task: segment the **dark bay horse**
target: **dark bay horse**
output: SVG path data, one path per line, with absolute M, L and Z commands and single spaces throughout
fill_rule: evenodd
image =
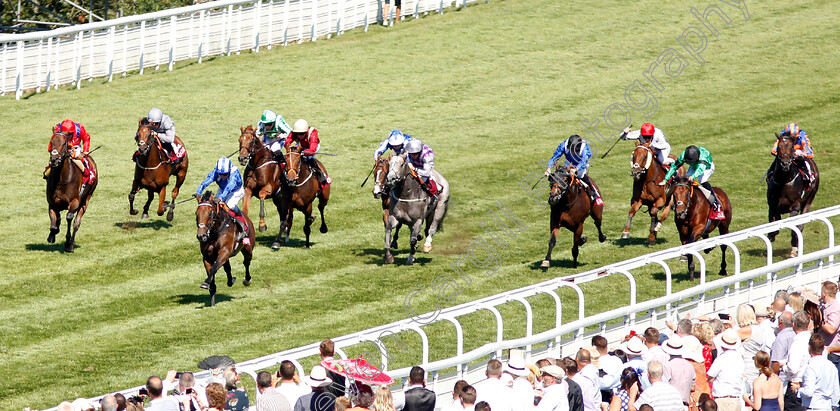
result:
M 265 209 L 264 200 L 272 196 L 280 190 L 283 165 L 274 160 L 274 156 L 270 149 L 258 138 L 253 127 L 250 125 L 245 128 L 240 127 L 241 135 L 239 139 L 239 154 L 238 158 L 241 165 L 246 166 L 243 177 L 245 194 L 243 201 L 243 213 L 248 215 L 251 198 L 255 194 L 260 200 L 260 210 L 259 231 L 264 233 L 267 229 L 265 221 Z M 278 206 L 278 213 L 281 211 Z
M 670 214 L 673 199 L 666 196 L 666 188 L 658 185 L 664 178 L 667 171 L 656 161 L 656 155 L 648 144 L 638 144 L 631 155 L 631 171 L 634 181 L 630 208 L 627 222 L 621 235 L 622 239 L 628 239 L 632 220 L 639 209 L 643 206 L 647 206 L 651 218 L 650 233 L 648 239 L 648 245 L 656 245 L 656 238 L 663 223 Z M 676 175 L 684 175 L 684 171 L 681 167 Z M 661 219 L 657 214 L 662 210 Z M 675 156 L 668 156 L 675 160 Z
M 73 252 L 75 247 L 75 237 L 87 208 L 90 198 L 95 190 L 99 180 L 96 164 L 90 155 L 86 156 L 89 166 L 93 171 L 96 178 L 85 187 L 84 192 L 80 192 L 83 179 L 82 171 L 77 167 L 71 159 L 71 150 L 68 143 L 69 136 L 60 132 L 52 135 L 50 142 L 50 164 L 52 171 L 47 180 L 46 193 L 49 210 L 50 222 L 50 233 L 46 241 L 51 244 L 55 242 L 55 236 L 60 230 L 60 213 L 66 209 L 67 230 L 64 248 L 65 252 Z
M 423 252 L 427 253 L 431 251 L 433 235 L 441 228 L 447 212 L 450 193 L 449 182 L 438 172 L 434 170 L 436 183 L 443 188 L 434 201 L 417 178 L 410 172 L 404 157 L 400 155 L 390 157 L 386 183 L 394 188 L 390 189 L 388 219 L 385 230 L 384 264 L 390 264 L 394 262 L 394 258 L 391 252 L 391 241 L 392 231 L 405 224 L 411 227 L 410 244 L 411 250 L 405 265 L 413 265 L 416 247 L 424 221 L 428 221 L 425 231 L 426 237 Z
M 791 217 L 808 212 L 819 188 L 819 171 L 812 159 L 805 159 L 809 164 L 815 177 L 808 188 L 799 167 L 794 164 L 794 137 L 776 134 L 778 140 L 777 155 L 772 166 L 772 174 L 768 179 L 767 199 L 769 208 L 769 222 L 781 220 L 781 214 L 789 213 Z M 798 253 L 798 238 L 796 232 L 791 232 L 791 249 L 790 256 L 795 257 Z M 774 241 L 778 231 L 767 234 L 770 241 Z M 802 224 L 797 228 L 802 229 Z
M 675 176 L 668 191 L 672 192 L 675 207 L 675 222 L 683 245 L 692 243 L 701 238 L 707 238 L 716 227 L 721 235 L 727 234 L 732 220 L 732 207 L 727 195 L 721 188 L 713 187 L 715 195 L 720 203 L 725 216 L 723 220 L 709 220 L 710 206 L 709 201 L 697 186 L 695 182 L 684 176 Z M 722 256 L 719 274 L 726 275 L 726 245 L 721 245 Z M 695 266 L 693 254 L 688 254 L 689 279 L 693 282 Z M 707 248 L 706 253 L 712 250 Z
M 577 169 L 570 166 L 566 168 L 558 168 L 549 178 L 551 189 L 549 197 L 549 203 L 551 207 L 550 226 L 550 237 L 547 254 L 541 265 L 542 269 L 550 267 L 551 254 L 556 242 L 557 235 L 561 227 L 570 230 L 574 234 L 572 250 L 573 267 L 578 267 L 579 246 L 584 245 L 588 238 L 582 236 L 585 219 L 591 215 L 599 234 L 599 241 L 603 242 L 607 239 L 601 228 L 603 205 L 594 205 L 576 176 Z M 596 183 L 592 180 L 593 185 L 599 191 Z
M 227 284 L 230 288 L 235 282 L 236 278 L 232 276 L 229 259 L 241 251 L 244 258 L 245 276 L 242 285 L 249 286 L 251 282 L 250 267 L 255 240 L 255 234 L 253 226 L 247 215 L 243 215 L 248 225 L 247 233 L 237 233 L 241 230 L 221 201 L 213 196 L 213 192 L 207 191 L 200 199 L 196 210 L 197 238 L 199 242 L 204 264 L 208 277 L 200 287 L 209 289 L 211 300 L 209 305 L 214 306 L 216 293 L 215 276 L 220 267 L 224 267 L 227 278 Z M 247 238 L 251 241 L 237 241 L 237 234 L 244 238 Z
M 166 217 L 167 221 L 172 221 L 174 217 L 174 206 L 179 190 L 185 179 L 189 163 L 187 155 L 176 165 L 171 165 L 166 159 L 166 154 L 160 146 L 160 142 L 145 117 L 139 121 L 139 125 L 135 138 L 138 148 L 138 153 L 135 159 L 135 172 L 131 191 L 129 195 L 130 211 L 131 216 L 138 214 L 138 210 L 134 209 L 134 201 L 136 193 L 141 189 L 146 189 L 148 193 L 148 199 L 143 208 L 142 220 L 148 218 L 148 211 L 155 194 L 158 193 L 159 199 L 158 216 L 163 216 L 166 207 L 170 208 Z M 170 202 L 166 202 L 166 189 L 171 175 L 176 175 L 176 183 L 172 191 Z M 183 147 L 182 141 L 176 135 L 175 142 Z
M 281 224 L 280 230 L 272 246 L 273 249 L 279 249 L 281 240 L 285 232 L 285 241 L 288 242 L 289 234 L 293 220 L 293 208 L 298 210 L 304 214 L 305 218 L 304 232 L 306 237 L 305 247 L 310 249 L 310 240 L 311 226 L 315 219 L 312 215 L 312 204 L 317 196 L 318 200 L 318 207 L 321 219 L 320 233 L 328 233 L 324 215 L 324 209 L 329 200 L 330 186 L 321 187 L 311 168 L 301 157 L 301 147 L 295 144 L 289 147 L 285 155 L 286 166 L 283 170 L 282 186 L 280 194 L 273 197 L 273 202 L 280 208 Z

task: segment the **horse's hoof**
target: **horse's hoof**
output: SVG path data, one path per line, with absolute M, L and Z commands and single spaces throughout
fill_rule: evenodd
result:
M 798 256 L 798 247 L 792 247 L 792 248 L 790 252 L 790 258 L 794 258 Z
M 305 248 L 306 250 L 310 250 L 311 249 L 310 245 L 306 245 Z
M 394 262 L 394 257 L 391 255 L 384 257 L 384 263 L 387 264 L 393 264 Z
M 328 232 L 328 227 L 325 225 L 321 225 L 319 229 L 320 233 L 322 233 L 323 234 Z
M 648 245 L 651 246 L 655 245 L 656 243 L 656 237 L 654 236 L 652 236 L 648 238 Z
M 55 235 L 52 235 L 52 234 L 48 236 L 47 241 L 49 244 L 53 244 L 55 241 Z
M 711 248 L 707 248 L 702 251 L 706 254 L 709 254 L 713 249 L 713 247 Z
M 629 232 L 622 232 L 621 237 L 619 238 L 624 239 L 629 239 L 630 237 Z
M 391 249 L 397 249 L 398 247 L 398 246 L 396 242 L 392 242 L 390 246 Z
M 414 264 L 413 259 L 410 258 L 406 261 L 405 265 L 410 266 Z
M 73 253 L 74 251 L 74 247 L 71 243 L 70 245 L 65 245 L 64 250 L 65 252 L 69 253 Z
M 259 231 L 262 232 L 266 232 L 267 230 L 267 226 L 265 225 L 260 225 L 259 227 Z
M 137 215 L 139 212 L 139 210 L 133 210 L 133 209 L 129 211 L 129 214 L 132 215 Z
M 541 268 L 549 268 L 550 266 L 550 261 L 548 260 L 544 260 L 540 265 Z
M 422 252 L 425 253 L 429 253 L 431 251 L 432 247 L 431 245 L 427 245 L 429 246 L 424 245 L 422 249 Z
M 206 281 L 204 282 L 200 285 L 200 288 L 205 289 L 209 289 L 209 285 Z
M 235 284 L 236 278 L 237 277 L 231 277 L 231 279 L 227 282 L 227 286 L 230 287 L 231 287 Z
M 727 273 L 726 269 L 722 269 L 719 271 L 719 275 L 722 276 L 726 276 L 727 274 Z
M 244 279 L 243 281 L 243 285 L 246 286 L 246 287 L 251 285 L 251 280 L 249 279 Z
M 586 243 L 588 238 L 584 236 L 582 237 L 581 237 L 579 241 L 578 246 L 581 246 L 585 244 Z
M 686 262 L 688 261 L 688 257 L 685 255 L 681 255 L 679 261 L 682 262 Z
M 174 213 L 171 209 L 167 214 L 166 216 L 166 220 L 169 222 L 173 221 L 174 217 Z
M 602 234 L 600 235 L 599 236 L 599 242 L 603 243 L 604 242 L 606 241 L 607 237 L 607 236 Z
M 147 219 L 149 218 L 149 214 L 147 213 L 143 213 L 141 217 L 141 219 Z
M 271 248 L 274 250 L 276 250 L 280 249 L 281 245 L 279 242 L 275 241 L 272 245 Z

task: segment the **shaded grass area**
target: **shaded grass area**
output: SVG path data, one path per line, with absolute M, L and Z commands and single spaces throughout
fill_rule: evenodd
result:
M 637 240 L 647 236 L 647 214 L 638 213 L 629 241 L 617 240 L 625 222 L 630 192 L 629 143 L 620 143 L 605 160 L 595 160 L 590 171 L 605 196 L 604 229 L 609 241 L 596 243 L 591 222 L 585 228 L 592 241 L 581 249 L 579 270 L 570 268 L 570 232 L 561 232 L 550 270 L 535 268 L 546 252 L 548 213 L 543 200 L 533 201 L 518 183 L 532 173 L 537 173 L 560 141 L 598 119 L 603 136 L 613 133 L 603 123 L 603 112 L 611 103 L 624 103 L 624 92 L 665 49 L 681 47 L 675 38 L 697 21 L 683 2 L 570 2 L 508 0 L 479 5 L 386 28 L 349 32 L 335 39 L 180 65 L 172 73 L 154 72 L 115 80 L 84 82 L 81 90 L 61 89 L 19 101 L 0 99 L 0 119 L 5 136 L 0 142 L 6 165 L 0 171 L 6 189 L 0 199 L 0 311 L 5 319 L 0 328 L 0 409 L 43 408 L 80 396 L 86 397 L 139 384 L 170 369 L 192 370 L 204 356 L 227 353 L 239 361 L 405 318 L 405 297 L 417 287 L 428 287 L 440 275 L 458 276 L 451 267 L 477 238 L 487 238 L 482 223 L 501 201 L 524 225 L 489 266 L 460 265 L 470 282 L 460 281 L 462 292 L 446 304 L 456 304 L 680 244 L 671 218 L 666 224 L 658 243 L 650 248 Z M 733 231 L 767 221 L 764 185 L 758 181 L 769 164 L 774 131 L 795 120 L 810 134 L 823 175 L 815 209 L 834 205 L 838 198 L 838 121 L 840 51 L 836 46 L 836 2 L 817 1 L 802 5 L 773 1 L 749 4 L 749 21 L 736 9 L 718 2 L 732 23 L 718 23 L 719 37 L 708 35 L 702 66 L 685 53 L 688 64 L 678 77 L 659 76 L 663 91 L 646 84 L 658 104 L 650 119 L 666 133 L 676 152 L 691 143 L 710 148 L 718 168 L 712 182 L 726 190 L 734 206 Z M 267 247 L 280 224 L 272 206 L 267 205 L 269 232 L 259 235 L 252 266 L 253 286 L 220 287 L 216 308 L 207 308 L 207 293 L 197 287 L 205 277 L 195 236 L 194 203 L 177 206 L 172 224 L 155 215 L 144 221 L 127 213 L 136 121 L 154 105 L 171 115 L 190 153 L 191 168 L 181 194 L 188 197 L 218 159 L 237 149 L 238 126 L 256 124 L 262 109 L 273 108 L 291 121 L 304 117 L 319 130 L 324 151 L 340 155 L 323 159 L 334 181 L 327 213 L 328 234 L 313 233 L 313 249 L 303 250 L 299 215 L 289 245 L 276 252 Z M 379 202 L 359 185 L 370 168 L 372 151 L 393 127 L 427 142 L 437 153 L 436 166 L 452 182 L 452 200 L 445 231 L 435 237 L 435 249 L 412 268 L 403 266 L 408 238 L 404 231 L 395 266 L 382 266 L 383 235 Z M 48 128 L 66 117 L 82 122 L 93 135 L 101 180 L 79 232 L 77 253 L 67 254 L 45 241 L 49 225 L 40 174 L 47 161 Z M 628 303 L 627 279 L 611 276 L 582 286 L 586 295 L 585 316 Z M 464 317 L 466 351 L 495 339 L 494 320 L 485 312 Z M 637 271 L 639 301 L 665 294 L 662 269 L 645 268 Z M 455 354 L 451 324 L 429 326 L 433 360 Z M 524 308 L 512 302 L 499 307 L 506 321 L 505 338 L 525 335 Z M 534 332 L 554 326 L 553 301 L 536 297 Z M 420 362 L 420 339 L 406 334 L 406 347 L 390 366 L 394 368 Z M 817 223 L 807 225 L 806 252 L 825 245 L 828 232 Z M 742 256 L 744 269 L 761 265 L 766 258 L 762 242 L 756 240 Z M 576 294 L 561 289 L 565 322 L 578 317 Z M 426 292 L 417 294 L 412 306 L 418 313 L 436 309 L 436 295 Z M 673 291 L 690 287 L 684 264 L 673 262 Z M 784 232 L 775 245 L 774 259 L 785 257 L 788 238 Z M 235 276 L 242 278 L 241 256 L 232 261 Z M 715 272 L 720 250 L 711 253 L 709 271 Z M 634 127 L 643 123 L 642 111 L 631 111 Z

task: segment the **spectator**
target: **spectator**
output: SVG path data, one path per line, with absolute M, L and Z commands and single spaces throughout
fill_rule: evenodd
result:
M 522 357 L 512 357 L 505 366 L 503 371 L 514 378 L 512 387 L 513 391 L 512 404 L 513 411 L 526 411 L 533 407 L 535 396 L 533 386 L 527 377 L 530 373 Z
M 754 358 L 755 365 L 759 370 L 761 374 L 755 380 L 753 384 L 753 409 L 763 411 L 779 411 L 784 408 L 783 399 L 781 393 L 782 383 L 779 377 L 774 373 L 770 367 L 771 363 L 769 354 L 763 351 L 759 351 Z
M 181 402 L 184 411 L 198 411 L 207 408 L 206 397 L 204 390 L 199 387 L 196 387 L 195 383 L 196 381 L 193 373 L 187 371 L 182 373 L 178 380 L 178 385 L 175 391 L 178 401 Z
M 693 326 L 691 320 L 685 318 L 678 321 L 677 325 L 676 334 L 682 337 L 686 336 L 691 335 L 692 328 Z
M 771 367 L 775 374 L 780 375 L 781 367 L 781 363 L 784 363 L 787 359 L 790 347 L 796 334 L 793 328 L 793 314 L 786 311 L 781 313 L 778 322 L 780 329 L 772 346 L 770 351 Z
M 768 353 L 775 340 L 777 330 L 777 326 L 773 320 L 775 314 L 772 307 L 761 307 L 755 309 L 755 314 L 758 325 L 762 327 L 764 342 L 761 350 Z
M 78 398 L 71 403 L 75 411 L 94 411 L 95 407 L 92 403 L 87 400 L 83 398 Z
M 64 401 L 58 405 L 57 410 L 58 411 L 75 411 L 73 406 L 71 402 L 65 401 Z
M 117 402 L 117 411 L 122 411 L 127 409 L 127 403 L 126 399 L 124 395 L 120 393 L 118 393 L 114 395 L 114 396 Z
M 651 405 L 647 404 L 643 404 L 639 409 L 639 411 L 654 411 L 654 410 Z
M 785 410 L 804 410 L 801 399 L 796 393 L 801 383 L 804 372 L 810 358 L 809 351 L 809 341 L 811 334 L 810 318 L 806 312 L 800 310 L 793 313 L 793 328 L 796 333 L 791 344 L 786 362 L 782 368 L 783 375 L 779 374 L 786 388 L 784 399 L 784 404 Z M 794 299 L 793 293 L 789 299 Z
M 575 360 L 579 371 L 572 377 L 573 381 L 580 385 L 582 394 L 583 404 L 584 411 L 601 411 L 601 396 L 599 384 L 599 374 L 597 368 L 591 364 L 590 352 L 585 349 L 580 349 L 577 353 Z
M 388 25 L 390 18 L 390 12 L 389 8 L 390 4 L 390 0 L 385 0 L 383 7 L 383 25 Z M 401 12 L 401 0 L 394 0 L 394 4 L 396 13 L 395 14 L 395 21 L 399 23 Z M 393 23 L 389 24 L 393 26 Z
M 475 406 L 475 411 L 491 411 L 491 407 L 488 403 L 484 401 L 479 401 Z
M 759 372 L 754 363 L 753 358 L 758 351 L 770 348 L 765 348 L 764 328 L 758 325 L 754 309 L 750 305 L 744 304 L 740 304 L 737 310 L 737 323 L 740 328 L 736 331 L 742 343 L 744 369 L 744 373 L 746 380 L 746 395 L 751 395 L 753 381 L 757 378 Z
M 372 410 L 375 398 L 371 387 L 365 384 L 357 383 L 358 392 L 353 399 L 356 406 L 347 410 L 348 411 L 368 411 Z
M 593 347 L 599 354 L 599 361 L 598 368 L 603 371 L 603 375 L 599 377 L 599 389 L 604 390 L 610 390 L 619 386 L 621 374 L 623 368 L 623 362 L 617 356 L 609 354 L 608 343 L 605 337 L 598 335 L 592 338 L 592 343 Z
M 335 397 L 339 397 L 345 395 L 345 377 L 331 371 L 327 370 L 327 376 L 333 383 L 324 389 Z M 322 361 L 330 361 L 334 359 L 334 354 L 335 345 L 333 341 L 329 339 L 326 339 L 321 342 L 319 349 Z
M 784 299 L 780 298 L 776 298 L 771 305 L 771 307 L 775 315 L 774 316 L 773 324 L 775 329 L 775 333 L 778 334 L 779 330 L 779 319 L 782 313 L 785 312 L 786 303 Z
M 703 347 L 700 341 L 694 336 L 683 337 L 683 357 L 692 365 L 694 372 L 695 382 L 690 394 L 689 406 L 695 411 L 701 403 L 700 397 L 705 394 L 707 398 L 712 393 L 707 378 L 707 370 L 704 364 L 703 351 Z
M 836 347 L 840 346 L 840 333 L 838 333 L 838 327 L 840 327 L 840 303 L 837 302 L 836 297 L 838 287 L 836 283 L 830 281 L 826 281 L 822 284 L 820 300 L 821 304 L 820 310 L 822 314 L 823 323 L 818 332 L 824 339 L 827 347 Z M 831 362 L 836 363 L 840 362 L 840 357 L 834 354 L 830 354 L 828 359 L 836 358 Z
M 712 350 L 713 352 L 712 341 L 715 335 L 710 322 L 704 322 L 693 325 L 692 334 L 701 344 L 701 351 L 705 370 L 707 372 L 713 360 Z
M 544 394 L 542 399 L 533 411 L 569 411 L 570 409 L 568 398 L 567 384 L 563 384 L 565 373 L 564 368 L 554 365 L 549 365 L 542 368 L 542 375 L 544 390 Z M 478 403 L 474 411 L 482 411 Z M 574 409 L 575 411 L 582 410 L 582 407 Z
M 394 402 L 393 397 L 389 388 L 385 386 L 381 386 L 375 393 L 374 400 L 372 408 L 375 411 L 395 411 Z
M 781 289 L 776 292 L 774 299 L 782 299 L 786 305 L 787 303 L 788 305 L 789 295 L 789 294 L 787 290 Z
M 461 406 L 464 411 L 474 411 L 476 402 L 477 395 L 476 391 L 474 387 L 470 385 L 465 385 L 461 390 L 459 394 L 459 398 Z
M 811 357 L 804 372 L 799 394 L 802 399 L 802 406 L 812 410 L 830 410 L 840 402 L 840 381 L 836 367 L 826 357 L 822 355 L 825 347 L 825 338 L 818 333 L 810 337 L 808 344 L 808 351 Z
M 312 369 L 309 375 L 304 377 L 304 381 L 311 387 L 312 391 L 309 393 L 300 397 L 296 402 L 293 408 L 294 411 L 332 411 L 335 406 L 335 396 L 324 389 L 334 382 L 327 376 L 327 370 L 320 365 L 316 365 Z
M 221 411 L 225 409 L 227 391 L 225 390 L 224 386 L 218 383 L 210 383 L 205 389 L 207 400 L 209 407 L 207 411 Z
M 240 377 L 233 366 L 226 368 L 223 373 L 223 376 L 225 380 L 225 387 L 227 391 L 226 398 L 226 403 L 225 410 L 230 411 L 248 411 L 249 407 L 249 400 L 247 393 L 244 389 L 240 389 L 236 386 L 240 381 Z
M 486 401 L 494 411 L 512 411 L 512 404 L 513 390 L 503 384 L 500 379 L 502 375 L 502 366 L 501 362 L 495 359 L 491 359 L 487 364 L 486 371 L 487 380 L 476 387 L 479 402 L 480 401 Z
M 257 398 L 256 407 L 256 411 L 291 411 L 291 406 L 289 401 L 278 389 L 273 387 L 274 383 L 273 379 L 270 373 L 266 371 L 260 371 L 257 376 L 257 389 L 260 394 Z
M 643 335 L 644 341 L 647 351 L 642 356 L 646 362 L 657 361 L 663 364 L 668 361 L 668 355 L 664 352 L 659 344 L 660 333 L 655 327 L 650 327 L 645 330 Z
M 434 411 L 435 407 L 436 397 L 435 393 L 425 388 L 425 370 L 419 366 L 415 366 L 410 370 L 409 377 L 409 381 L 410 385 L 409 389 L 405 391 L 405 411 Z
M 632 337 L 623 345 L 622 350 L 627 355 L 627 361 L 624 366 L 633 368 L 639 376 L 640 385 L 643 390 L 649 386 L 649 382 L 647 383 L 644 381 L 648 380 L 647 375 L 647 362 L 643 360 L 642 355 L 645 348 L 644 344 L 641 339 Z
M 805 302 L 804 298 L 800 292 L 794 292 L 789 295 L 788 301 L 789 309 L 790 311 L 791 309 L 793 313 L 804 310 L 804 306 Z
M 302 382 L 297 374 L 294 363 L 288 360 L 283 360 L 280 365 L 280 368 L 277 374 L 280 379 L 280 383 L 276 386 L 276 390 L 282 394 L 288 401 L 290 405 L 296 404 L 297 400 L 302 396 L 311 392 L 310 387 L 302 383 Z
M 180 407 L 177 401 L 171 397 L 164 397 L 162 380 L 156 376 L 152 376 L 147 379 L 146 388 L 149 393 L 149 406 L 144 408 L 145 410 L 152 411 L 180 411 Z
M 684 346 L 683 339 L 678 335 L 672 335 L 662 347 L 664 351 L 670 357 L 667 363 L 663 364 L 663 372 L 662 381 L 671 384 L 680 393 L 681 401 L 688 405 L 690 401 L 690 394 L 695 384 L 695 370 L 691 363 L 683 357 Z
M 638 379 L 638 375 L 633 368 L 627 367 L 622 372 L 620 376 L 620 385 L 616 393 L 612 398 L 609 406 L 608 411 L 628 411 L 630 403 L 635 402 L 638 397 L 640 386 Z
M 741 342 L 735 329 L 728 329 L 721 335 L 721 351 L 713 363 L 708 372 L 709 381 L 712 385 L 712 394 L 719 408 L 724 411 L 740 411 L 742 402 L 744 381 L 744 361 L 738 350 Z
M 663 365 L 657 361 L 653 361 L 648 364 L 648 378 L 650 382 L 650 387 L 643 392 L 634 403 L 631 403 L 629 409 L 633 411 L 639 410 L 645 404 L 649 405 L 656 411 L 681 411 L 686 407 L 681 398 L 681 394 L 675 387 L 662 381 L 663 369 Z
M 101 411 L 117 411 L 118 404 L 115 396 L 110 394 L 104 396 L 100 402 L 101 407 Z
M 718 406 L 715 400 L 709 399 L 707 399 L 701 404 L 700 411 L 716 411 L 718 410 Z
M 352 408 L 352 404 L 349 398 L 348 398 L 344 396 L 336 398 L 335 402 L 334 411 L 344 411 L 348 409 Z
M 458 380 L 455 384 L 453 389 L 452 396 L 453 400 L 451 404 L 443 406 L 442 411 L 459 411 L 463 410 L 463 406 L 461 401 L 460 394 L 463 388 L 469 384 L 464 380 Z M 475 402 L 473 399 L 473 406 Z M 375 411 L 380 411 L 379 409 Z
M 578 373 L 577 363 L 574 359 L 567 357 L 559 361 L 565 373 L 565 379 L 563 382 L 566 386 L 569 409 L 574 411 L 579 410 L 583 410 L 584 404 L 582 388 L 573 378 Z

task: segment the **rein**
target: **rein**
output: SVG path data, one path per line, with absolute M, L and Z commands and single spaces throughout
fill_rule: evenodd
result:
M 210 241 L 210 237 L 213 237 L 220 233 L 230 225 L 223 220 L 225 220 L 224 213 L 220 213 L 218 210 L 219 205 L 207 202 L 198 203 L 198 207 L 206 206 L 213 208 L 213 212 L 212 210 L 213 217 L 211 218 L 210 235 L 208 238 L 208 242 Z M 199 228 L 207 228 L 208 226 L 202 223 L 198 223 L 197 226 Z M 212 227 L 223 222 L 225 224 L 219 224 L 219 228 L 215 230 L 212 230 Z
M 413 203 L 414 202 L 424 202 L 430 198 L 421 187 L 419 191 L 424 194 L 426 194 L 425 197 L 422 197 L 406 199 L 399 196 L 396 192 L 397 186 L 399 186 L 402 192 L 402 187 L 404 186 L 407 176 L 403 175 L 402 180 L 399 184 L 396 184 L 392 187 L 389 194 L 391 198 L 396 200 L 399 202 Z M 405 163 L 403 163 L 403 168 L 405 168 Z M 387 186 L 387 182 L 382 185 Z M 419 187 L 419 180 L 418 185 Z
M 139 141 L 139 138 L 137 143 L 139 156 L 134 160 L 136 166 L 144 170 L 153 170 L 157 169 L 162 166 L 165 162 L 162 156 L 162 150 L 158 149 L 159 164 L 154 167 L 146 167 L 140 164 L 139 157 L 145 155 L 147 159 L 151 153 L 152 141 L 147 142 L 145 141 Z M 140 152 L 142 146 L 146 146 L 147 144 L 149 147 L 149 151 L 146 155 Z M 151 134 L 151 138 L 159 145 L 160 144 L 156 134 Z M 146 125 L 141 125 L 140 128 L 145 128 L 150 130 L 150 132 L 154 133 L 150 126 Z
M 693 197 L 694 189 L 694 184 L 682 183 L 676 183 L 678 184 L 674 184 L 674 187 L 680 186 L 688 188 L 690 191 L 688 196 L 688 200 L 686 204 L 686 211 L 688 211 L 691 207 L 691 201 Z
M 292 151 L 286 154 L 288 155 L 295 154 L 299 156 L 298 165 L 296 172 L 297 172 L 297 177 L 295 181 L 299 180 L 300 175 L 300 171 L 301 165 L 303 161 L 301 153 Z M 301 183 L 295 184 L 290 185 L 295 188 L 300 187 L 307 183 L 312 177 L 314 173 L 311 167 L 309 167 L 309 173 L 307 177 Z M 288 164 L 288 159 L 287 162 Z

